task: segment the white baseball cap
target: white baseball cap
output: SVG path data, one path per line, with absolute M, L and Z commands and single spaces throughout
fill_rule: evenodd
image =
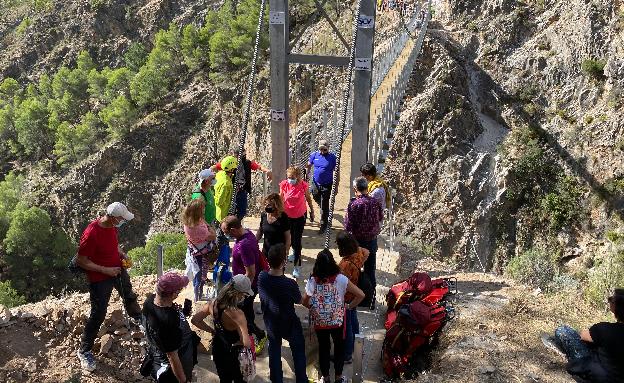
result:
M 248 295 L 253 297 L 254 293 L 251 287 L 251 282 L 247 276 L 243 274 L 238 274 L 234 276 L 233 276 L 232 280 L 234 289 L 235 289 L 240 292 L 248 294 Z
M 202 169 L 204 170 L 200 171 L 198 175 L 199 179 L 200 182 L 205 180 L 211 177 L 214 177 L 215 175 L 215 174 L 212 170 L 208 169 Z
M 114 202 L 107 207 L 106 212 L 107 215 L 115 217 L 121 217 L 127 221 L 131 220 L 134 218 L 134 214 L 130 213 L 129 211 L 125 205 L 119 202 Z

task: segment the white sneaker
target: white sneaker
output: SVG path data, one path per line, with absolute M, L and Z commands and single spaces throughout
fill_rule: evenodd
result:
M 288 262 L 292 262 L 290 263 L 294 262 L 295 257 L 294 252 L 290 252 L 292 253 L 289 253 L 288 258 Z
M 91 372 L 95 370 L 96 368 L 96 364 L 95 359 L 91 351 L 82 354 L 79 350 L 77 354 L 79 361 L 80 359 L 81 368 L 86 371 Z
M 299 266 L 295 266 L 292 274 L 294 279 L 299 279 L 300 277 L 300 268 Z

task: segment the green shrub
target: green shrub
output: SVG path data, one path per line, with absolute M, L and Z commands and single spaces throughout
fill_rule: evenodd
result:
M 128 49 L 124 55 L 124 61 L 128 69 L 133 72 L 138 72 L 141 67 L 146 64 L 148 53 L 149 53 L 144 46 L 144 45 L 138 42 L 135 42 L 130 45 Z
M 133 103 L 124 95 L 120 95 L 115 99 L 106 107 L 100 111 L 99 115 L 103 122 L 107 125 L 110 135 L 115 138 L 122 138 L 129 132 L 132 125 L 136 120 L 137 116 L 136 109 Z
M 601 80 L 605 78 L 604 73 L 604 68 L 606 65 L 606 61 L 598 59 L 587 59 L 582 62 L 581 67 L 582 71 L 589 76 L 597 80 Z
M 0 305 L 3 305 L 7 307 L 13 307 L 25 304 L 26 302 L 25 298 L 16 291 L 11 285 L 11 281 L 0 282 Z
M 0 182 L 0 217 L 6 217 L 9 222 L 12 217 L 11 213 L 12 213 L 16 206 L 20 201 L 22 197 L 22 190 L 24 182 L 24 177 L 11 172 L 6 175 L 4 180 Z M 4 238 L 1 236 L 0 240 Z
M 156 264 L 157 260 L 157 250 L 159 244 L 165 244 L 163 259 L 164 270 L 175 269 L 185 269 L 184 263 L 187 247 L 187 242 L 183 234 L 173 233 L 160 233 L 153 236 L 149 239 L 144 247 L 135 248 L 129 251 L 128 256 L 133 260 L 133 266 L 130 270 L 130 275 L 145 275 L 156 274 L 157 270 Z
M 624 284 L 624 264 L 621 259 L 609 255 L 606 260 L 604 260 L 599 264 L 589 271 L 588 276 L 587 286 L 584 292 L 585 298 L 596 307 L 605 307 L 606 298 L 612 293 L 614 288 L 621 288 Z
M 548 252 L 543 249 L 537 248 L 532 248 L 511 259 L 505 269 L 505 273 L 514 279 L 521 283 L 547 290 L 557 273 L 557 265 L 553 257 Z
M 72 125 L 67 122 L 62 122 L 56 130 L 56 139 L 54 153 L 58 158 L 57 162 L 62 165 L 70 164 L 78 161 L 84 158 L 94 151 L 97 138 L 97 134 L 102 123 L 94 113 L 89 112 L 82 117 L 82 121 L 76 125 Z
M 3 242 L 3 247 L 5 252 L 4 261 L 7 266 L 7 271 L 6 275 L 17 292 L 25 297 L 30 302 L 40 300 L 51 294 L 58 294 L 69 288 L 83 287 L 83 282 L 71 276 L 66 267 L 69 260 L 75 253 L 77 247 L 62 230 L 52 227 L 50 218 L 47 212 L 37 207 L 29 207 L 23 203 L 19 203 L 16 207 L 8 230 Z
M 578 220 L 582 213 L 581 204 L 581 199 L 584 191 L 576 180 L 572 177 L 560 177 L 555 186 L 555 190 L 545 195 L 540 202 L 543 216 L 549 223 L 550 229 L 556 231 L 560 230 L 567 226 L 571 226 Z
M 15 33 L 18 35 L 23 35 L 28 27 L 32 24 L 32 20 L 28 17 L 24 17 L 24 18 L 15 30 Z

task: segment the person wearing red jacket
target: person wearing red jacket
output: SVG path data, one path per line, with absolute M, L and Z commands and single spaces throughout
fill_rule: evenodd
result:
M 141 318 L 141 309 L 137 302 L 137 296 L 133 291 L 129 276 L 124 267 L 124 262 L 127 258 L 126 254 L 120 249 L 118 241 L 118 229 L 125 223 L 133 219 L 134 215 L 121 202 L 115 202 L 107 207 L 106 214 L 100 218 L 91 222 L 84 231 L 81 237 L 77 257 L 77 265 L 85 270 L 89 283 L 89 291 L 91 306 L 91 310 L 82 335 L 80 348 L 78 354 L 82 369 L 89 371 L 95 370 L 96 363 L 91 350 L 100 327 L 104 321 L 113 288 L 117 290 L 124 303 L 128 315 L 139 323 Z

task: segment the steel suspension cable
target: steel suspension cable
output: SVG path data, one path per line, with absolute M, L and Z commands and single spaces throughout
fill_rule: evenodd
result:
M 349 57 L 349 61 L 347 73 L 347 84 L 344 91 L 341 120 L 341 133 L 336 158 L 336 168 L 333 174 L 333 180 L 330 198 L 329 212 L 326 225 L 324 249 L 329 249 L 330 236 L 333 217 L 333 212 L 335 205 L 335 201 L 337 190 L 337 184 L 340 174 L 340 164 L 342 147 L 345 137 L 347 115 L 349 108 L 349 100 L 353 78 L 355 55 L 355 49 L 359 20 L 361 12 L 361 4 L 362 0 L 358 0 L 357 3 L 356 13 L 353 24 L 353 31 Z
M 248 124 L 249 124 L 250 116 L 253 94 L 255 89 L 254 85 L 257 72 L 258 55 L 262 29 L 266 4 L 266 0 L 261 0 L 260 9 L 257 26 L 251 67 L 251 71 L 249 76 L 244 115 L 241 126 L 240 133 L 241 134 L 237 152 L 237 163 L 241 165 L 242 154 L 246 140 Z M 237 191 L 233 190 L 228 213 L 230 216 L 236 213 L 236 197 Z M 244 171 L 244 163 L 242 167 Z

